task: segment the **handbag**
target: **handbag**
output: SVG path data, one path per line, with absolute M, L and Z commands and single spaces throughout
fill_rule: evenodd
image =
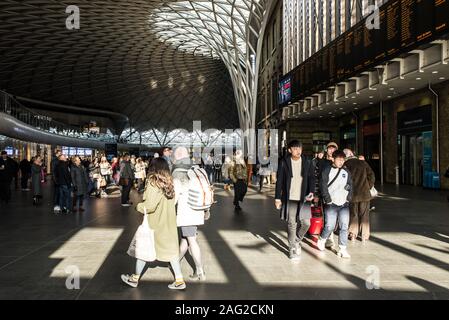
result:
M 374 185 L 370 190 L 370 194 L 372 198 L 374 198 L 378 196 L 378 192 L 375 188 Z
M 119 181 L 119 185 L 123 186 L 127 186 L 129 183 L 129 179 L 125 178 L 123 178 L 121 177 Z
M 127 254 L 133 257 L 146 262 L 151 262 L 156 260 L 156 255 L 154 235 L 154 231 L 149 227 L 146 209 L 144 209 L 144 216 L 142 224 L 138 228 L 132 240 L 128 249 Z

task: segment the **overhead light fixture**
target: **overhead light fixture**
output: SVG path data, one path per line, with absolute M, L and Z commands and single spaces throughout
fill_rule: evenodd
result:
M 355 107 L 354 110 L 358 110 L 358 107 Z
M 387 98 L 391 98 L 391 96 L 387 96 Z
M 439 72 L 436 70 L 431 73 L 436 74 Z
M 446 78 L 444 77 L 440 77 L 439 80 L 444 80 Z
M 342 112 L 342 114 L 346 114 L 346 112 Z
M 350 98 L 354 99 L 357 97 L 353 96 Z
M 394 88 L 389 88 L 390 91 L 394 90 Z
M 343 108 L 341 107 L 338 109 L 343 110 Z
M 416 80 L 421 80 L 421 77 L 417 77 Z
M 373 96 L 369 96 L 370 100 L 371 99 L 375 98 Z
M 411 89 L 410 87 L 410 90 L 414 90 L 416 89 L 412 87 Z
M 331 115 L 333 113 L 331 112 L 327 113 Z
M 356 101 L 355 103 L 354 101 L 353 105 L 357 105 Z
M 374 102 L 370 102 L 368 103 L 372 105 L 373 103 Z

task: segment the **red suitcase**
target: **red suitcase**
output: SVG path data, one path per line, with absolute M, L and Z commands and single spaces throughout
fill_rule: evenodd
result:
M 321 234 L 321 232 L 324 226 L 323 219 L 322 207 L 320 205 L 316 206 L 312 206 L 311 208 L 312 212 L 311 211 L 312 216 L 311 221 L 311 225 L 308 231 L 309 235 L 317 235 Z

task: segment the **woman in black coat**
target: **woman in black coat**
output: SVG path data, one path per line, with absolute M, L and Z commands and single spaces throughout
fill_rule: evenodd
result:
M 89 179 L 84 166 L 82 165 L 79 157 L 75 157 L 73 161 L 73 165 L 71 168 L 71 175 L 73 186 L 73 212 L 77 211 L 76 205 L 79 201 L 79 209 L 78 207 L 79 212 L 84 212 L 83 203 L 84 198 L 88 191 L 88 187 Z
M 41 185 L 42 181 L 41 177 L 42 161 L 40 156 L 36 156 L 31 166 L 32 187 L 33 189 L 33 204 L 35 205 L 39 204 L 40 200 L 42 197 L 42 189 Z

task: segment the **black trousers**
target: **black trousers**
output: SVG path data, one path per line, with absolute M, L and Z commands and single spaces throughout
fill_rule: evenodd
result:
M 30 177 L 30 175 L 28 174 L 22 174 L 21 179 L 21 188 L 23 189 L 27 189 L 28 187 L 28 181 Z
M 129 195 L 131 190 L 132 184 L 132 182 L 130 178 L 128 184 L 123 186 L 121 198 L 121 203 L 124 204 L 128 203 L 129 201 Z
M 238 202 L 243 201 L 244 197 L 246 194 L 247 190 L 247 186 L 245 181 L 240 179 L 234 185 L 234 199 L 233 203 L 236 207 L 240 203 Z
M 11 182 L 0 182 L 0 200 L 5 202 L 9 202 L 11 198 Z

